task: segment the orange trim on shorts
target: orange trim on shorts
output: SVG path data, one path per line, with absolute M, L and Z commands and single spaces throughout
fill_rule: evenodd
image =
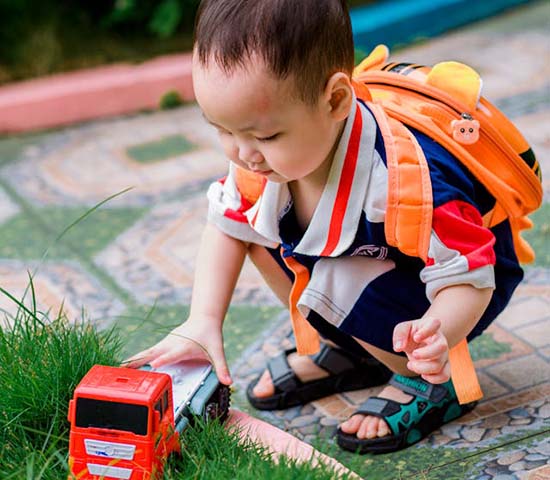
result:
M 295 277 L 289 297 L 289 307 L 293 330 L 295 336 L 297 353 L 300 355 L 312 355 L 318 352 L 320 348 L 320 341 L 319 334 L 303 316 L 297 308 L 297 303 L 301 295 L 308 283 L 310 277 L 308 269 L 292 257 L 284 257 L 281 250 L 281 256 L 287 267 L 294 273 Z

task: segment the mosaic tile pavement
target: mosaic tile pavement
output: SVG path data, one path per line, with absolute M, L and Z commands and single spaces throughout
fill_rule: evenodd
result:
M 156 341 L 185 318 L 188 311 L 195 255 L 206 210 L 205 189 L 212 180 L 223 175 L 226 165 L 214 131 L 204 124 L 198 107 L 191 105 L 174 110 L 123 117 L 38 134 L 0 138 L 0 285 L 19 298 L 24 296 L 32 275 L 39 310 L 56 312 L 61 308 L 75 321 L 82 318 L 102 326 L 117 325 L 126 343 L 126 353 L 131 353 Z M 446 59 L 459 59 L 477 68 L 484 78 L 485 94 L 513 118 L 533 146 L 542 165 L 546 205 L 533 216 L 537 228 L 527 234 L 538 254 L 537 262 L 526 270 L 526 277 L 506 311 L 472 347 L 485 397 L 471 414 L 436 431 L 428 439 L 403 452 L 375 457 L 355 457 L 338 450 L 330 440 L 336 425 L 378 389 L 371 389 L 332 396 L 290 411 L 254 413 L 319 447 L 368 479 L 453 479 L 540 480 L 550 478 L 550 179 L 550 82 L 550 37 L 547 26 L 550 4 L 537 1 L 525 7 L 395 53 L 395 60 L 431 63 Z M 244 399 L 244 387 L 261 372 L 266 359 L 289 345 L 287 315 L 250 265 L 246 265 L 224 328 L 228 356 L 236 382 L 233 401 L 242 409 L 253 412 Z M 99 202 L 128 188 L 60 236 L 61 232 Z M 2 322 L 9 322 L 15 313 L 13 302 L 1 297 Z

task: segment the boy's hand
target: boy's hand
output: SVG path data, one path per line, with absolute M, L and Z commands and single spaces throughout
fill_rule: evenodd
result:
M 450 366 L 448 360 L 449 347 L 446 339 L 440 329 L 442 323 L 435 318 L 426 317 L 416 320 L 399 323 L 395 328 L 393 335 L 393 345 L 396 352 L 405 352 L 409 360 L 407 364 L 408 369 L 420 375 L 426 381 L 436 384 L 443 383 L 450 379 Z
M 204 328 L 195 326 L 195 324 L 188 321 L 171 331 L 167 336 L 152 347 L 142 351 L 123 362 L 123 365 L 132 368 L 137 368 L 148 363 L 155 368 L 185 360 L 198 359 L 204 359 L 211 362 L 220 382 L 226 385 L 230 385 L 232 381 L 226 362 L 221 332 L 217 335 L 211 330 L 206 332 Z

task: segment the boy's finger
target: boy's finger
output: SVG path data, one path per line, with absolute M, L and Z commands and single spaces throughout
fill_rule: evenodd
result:
M 186 359 L 182 357 L 181 351 L 175 352 L 170 351 L 158 356 L 153 360 L 149 362 L 151 366 L 156 369 L 163 366 L 171 364 Z
M 216 351 L 211 354 L 214 369 L 219 381 L 223 384 L 228 386 L 232 384 L 232 379 L 230 375 L 223 350 L 219 351 Z
M 450 368 L 450 364 L 447 362 L 443 369 L 439 373 L 435 374 L 430 374 L 422 375 L 423 379 L 433 384 L 439 384 L 444 383 L 450 380 L 451 376 Z
M 152 352 L 153 348 L 149 348 L 151 349 L 144 350 L 121 362 L 121 366 L 129 368 L 138 368 L 142 366 L 148 362 L 154 355 Z
M 165 351 L 159 351 L 149 363 L 153 368 L 157 368 L 175 363 L 192 358 L 197 358 L 191 354 L 193 344 L 189 342 L 183 342 L 176 347 L 162 349 Z
M 437 333 L 441 326 L 441 322 L 437 319 L 432 317 L 428 317 L 423 319 L 420 323 L 413 337 L 414 341 L 418 343 L 424 341 Z
M 406 350 L 408 346 L 411 333 L 412 323 L 411 321 L 405 321 L 407 322 L 402 322 L 396 325 L 394 329 L 393 336 L 393 345 L 394 351 L 398 352 Z
M 428 360 L 435 359 L 445 354 L 447 350 L 447 346 L 446 342 L 440 341 L 436 341 L 420 348 L 415 349 L 412 353 L 413 359 L 418 360 Z
M 423 375 L 427 374 L 432 375 L 439 374 L 443 370 L 445 362 L 436 360 L 432 361 L 413 361 L 415 360 L 407 362 L 407 368 L 412 371 L 419 375 Z

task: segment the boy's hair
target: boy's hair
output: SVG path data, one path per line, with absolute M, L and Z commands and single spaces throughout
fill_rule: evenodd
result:
M 336 72 L 342 71 L 351 75 L 354 65 L 354 49 L 350 18 L 345 0 L 202 0 L 197 16 L 195 27 L 194 49 L 201 64 L 206 65 L 212 59 L 229 74 L 237 68 L 244 66 L 254 53 L 262 59 L 270 72 L 279 80 L 292 76 L 297 88 L 298 97 L 307 103 L 314 104 L 318 99 L 331 75 Z

